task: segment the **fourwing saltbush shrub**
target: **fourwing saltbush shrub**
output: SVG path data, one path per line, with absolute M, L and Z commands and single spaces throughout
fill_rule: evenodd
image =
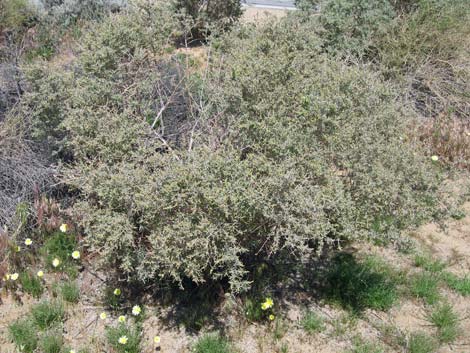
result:
M 217 108 L 216 116 L 221 116 L 218 132 L 241 150 L 264 154 L 269 158 L 280 160 L 287 157 L 311 158 L 320 155 L 331 170 L 340 177 L 344 192 L 354 204 L 353 210 L 356 229 L 384 231 L 414 223 L 429 215 L 436 200 L 433 195 L 438 180 L 434 169 L 422 156 L 419 147 L 410 145 L 406 136 L 407 123 L 406 112 L 402 111 L 396 101 L 396 93 L 365 67 L 351 66 L 332 60 L 321 54 L 320 48 L 315 51 L 315 40 L 308 35 L 310 26 L 306 23 L 300 24 L 295 17 L 276 23 L 270 23 L 260 28 L 243 28 L 222 44 L 220 51 L 224 69 L 213 80 L 214 91 L 210 93 L 212 102 Z
M 74 206 L 75 217 L 84 230 L 86 243 L 102 268 L 116 270 L 118 275 L 131 281 L 157 287 L 163 282 L 182 284 L 187 278 L 197 283 L 212 280 L 228 280 L 232 291 L 239 292 L 249 288 L 247 272 L 259 261 L 286 254 L 298 258 L 318 253 L 327 245 L 347 242 L 375 231 L 382 239 L 401 227 L 416 223 L 432 215 L 435 205 L 437 177 L 435 169 L 405 137 L 406 120 L 396 103 L 394 92 L 365 67 L 350 67 L 321 55 L 321 41 L 312 32 L 312 19 L 294 16 L 257 26 L 243 27 L 215 41 L 206 76 L 189 80 L 171 53 L 171 39 L 178 30 L 165 9 L 156 5 L 150 8 L 132 8 L 108 18 L 81 41 L 82 52 L 74 65 L 56 78 L 48 71 L 35 75 L 41 81 L 61 82 L 61 94 L 48 100 L 47 92 L 28 93 L 25 108 L 30 111 L 38 130 L 45 128 L 62 134 L 55 143 L 66 152 L 62 171 L 63 181 L 80 195 Z M 171 108 L 160 116 L 165 99 Z M 176 127 L 169 133 L 165 127 L 170 120 Z M 200 111 L 194 116 L 190 113 L 197 103 Z M 49 100 L 52 114 L 45 114 Z M 191 84 L 199 81 L 196 93 Z M 167 89 L 177 93 L 165 95 Z
M 327 0 L 322 5 L 320 16 L 320 22 L 322 26 L 321 35 L 324 40 L 324 47 L 327 52 L 340 57 L 351 55 L 362 58 L 363 56 L 368 55 L 375 38 L 386 35 L 388 27 L 396 15 L 393 7 L 389 0 Z

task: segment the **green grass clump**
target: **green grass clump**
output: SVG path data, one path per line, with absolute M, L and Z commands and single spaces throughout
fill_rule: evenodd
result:
M 30 318 L 25 318 L 16 321 L 8 326 L 9 333 L 12 341 L 20 351 L 20 347 L 23 347 L 21 351 L 27 353 L 32 353 L 36 350 L 38 343 L 38 339 L 35 333 L 35 328 L 33 323 Z
M 374 343 L 371 343 L 358 341 L 351 350 L 348 350 L 347 353 L 383 353 L 384 351 L 380 346 Z
M 193 350 L 194 353 L 228 353 L 232 352 L 229 342 L 224 338 L 216 334 L 207 334 L 198 339 L 198 340 L 195 344 Z
M 63 283 L 60 287 L 60 293 L 63 300 L 70 303 L 78 303 L 80 296 L 80 290 L 78 286 L 75 282 L 70 281 Z
M 408 345 L 408 353 L 431 353 L 435 351 L 437 347 L 437 344 L 433 338 L 426 334 L 422 332 L 416 332 L 418 333 L 413 333 L 410 337 Z
M 468 276 L 463 277 L 465 278 L 460 278 L 452 274 L 448 273 L 444 276 L 445 281 L 449 287 L 450 288 L 463 296 L 470 296 L 470 277 Z
M 426 273 L 420 273 L 413 277 L 410 284 L 410 291 L 412 295 L 418 298 L 422 298 L 425 302 L 429 304 L 433 304 L 437 302 L 440 297 L 438 288 L 439 282 L 439 278 L 434 274 L 424 272 Z
M 119 353 L 140 353 L 141 351 L 140 347 L 141 339 L 140 332 L 138 328 L 133 328 L 125 324 L 121 324 L 116 327 L 107 327 L 106 334 L 108 341 L 115 351 Z M 123 336 L 127 337 L 128 341 L 125 345 L 119 343 L 119 338 L 123 337 Z
M 459 334 L 459 324 L 458 326 L 459 319 L 458 315 L 454 311 L 452 306 L 448 303 L 444 303 L 436 307 L 428 316 L 428 320 L 437 328 L 439 341 L 444 343 L 448 343 L 452 342 L 456 339 Z
M 336 337 L 340 337 L 343 336 L 349 331 L 353 330 L 357 324 L 357 317 L 355 314 L 351 313 L 344 313 L 331 322 L 333 326 L 333 330 L 332 334 Z
M 44 301 L 33 306 L 31 310 L 34 321 L 38 328 L 43 330 L 51 327 L 55 324 L 63 321 L 65 315 L 64 308 L 62 303 L 58 301 Z
M 335 258 L 333 265 L 327 274 L 326 279 L 328 285 L 327 296 L 338 302 L 342 307 L 356 311 L 360 311 L 366 308 L 382 310 L 388 309 L 394 304 L 398 297 L 397 286 L 400 281 L 398 277 L 390 267 L 378 259 L 373 257 L 368 258 L 362 262 L 357 262 L 351 254 L 341 254 Z
M 415 265 L 424 269 L 427 271 L 434 273 L 438 273 L 445 269 L 446 265 L 445 263 L 438 260 L 432 259 L 430 256 L 422 254 L 417 254 L 414 259 Z
M 41 280 L 35 275 L 32 274 L 28 272 L 24 272 L 20 274 L 19 280 L 23 291 L 31 295 L 36 298 L 39 298 L 42 294 L 44 290 Z
M 309 334 L 313 334 L 320 331 L 324 330 L 325 326 L 324 324 L 324 320 L 321 316 L 314 312 L 310 311 L 308 311 L 304 316 L 301 321 L 301 325 L 305 331 Z
M 46 333 L 41 339 L 39 345 L 41 349 L 41 352 L 46 353 L 61 353 L 63 349 L 63 340 L 62 335 L 61 335 L 57 333 Z

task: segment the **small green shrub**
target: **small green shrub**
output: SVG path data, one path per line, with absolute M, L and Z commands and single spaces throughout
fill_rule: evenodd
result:
M 19 281 L 23 290 L 23 291 L 31 295 L 36 298 L 39 298 L 42 294 L 44 290 L 41 280 L 34 274 L 27 272 L 22 272 L 19 277 Z
M 335 258 L 333 263 L 326 276 L 327 292 L 328 297 L 336 301 L 344 307 L 354 311 L 358 311 L 368 308 L 383 310 L 389 309 L 395 302 L 398 297 L 397 286 L 397 282 L 392 274 L 393 272 L 389 267 L 375 258 L 371 257 L 362 262 L 357 262 L 351 254 L 340 254 Z
M 437 328 L 438 332 L 438 338 L 440 342 L 446 343 L 450 343 L 454 341 L 458 336 L 460 332 L 459 323 L 459 317 L 454 311 L 452 306 L 448 303 L 444 303 L 439 305 L 435 307 L 433 311 L 428 314 L 428 321 L 432 323 Z
M 38 328 L 43 329 L 41 330 L 47 329 L 58 323 L 62 322 L 65 316 L 64 308 L 61 302 L 57 301 L 43 301 L 43 302 L 36 304 L 32 307 L 31 311 L 34 321 Z
M 62 353 L 63 351 L 63 346 L 64 344 L 62 335 L 58 333 L 52 332 L 48 332 L 42 336 L 39 342 L 39 347 L 41 348 L 41 352 L 46 353 Z
M 109 344 L 119 353 L 141 353 L 140 343 L 141 345 L 141 335 L 139 327 L 131 327 L 124 324 L 120 324 L 116 327 L 108 327 L 106 330 L 106 334 Z M 127 344 L 120 344 L 118 340 L 122 337 L 127 337 Z
M 470 296 L 470 276 L 466 276 L 462 278 L 460 278 L 450 273 L 448 273 L 444 275 L 444 277 L 445 281 L 449 287 L 455 291 L 463 296 Z
M 412 334 L 409 339 L 408 346 L 408 353 L 434 353 L 438 345 L 432 337 L 424 333 L 418 332 Z
M 38 343 L 38 339 L 36 333 L 35 335 L 36 329 L 31 318 L 25 318 L 16 321 L 8 326 L 8 330 L 11 338 L 18 350 L 27 353 L 32 353 L 36 350 Z
M 198 339 L 193 348 L 193 353 L 228 353 L 232 352 L 229 342 L 224 338 L 216 334 L 206 334 Z
M 301 325 L 305 331 L 309 334 L 313 334 L 317 332 L 323 331 L 325 329 L 324 320 L 320 315 L 315 312 L 311 311 L 308 311 L 303 317 L 301 321 Z
M 63 300 L 70 303 L 78 303 L 80 296 L 80 290 L 76 282 L 69 281 L 64 283 L 60 285 L 60 293 Z
M 434 304 L 438 301 L 440 297 L 439 290 L 439 278 L 435 274 L 423 272 L 416 275 L 411 279 L 410 284 L 410 291 L 413 296 L 424 299 L 426 303 L 430 304 Z

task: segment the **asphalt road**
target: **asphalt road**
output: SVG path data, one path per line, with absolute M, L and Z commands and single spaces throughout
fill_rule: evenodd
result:
M 294 0 L 245 0 L 241 1 L 246 5 L 251 6 L 265 8 L 270 8 L 291 9 L 295 9 Z

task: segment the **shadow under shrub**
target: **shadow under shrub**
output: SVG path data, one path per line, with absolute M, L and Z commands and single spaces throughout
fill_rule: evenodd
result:
M 386 265 L 373 258 L 369 258 L 359 263 L 351 254 L 343 253 L 339 253 L 333 260 L 332 266 L 327 272 L 325 276 L 326 290 L 324 294 L 328 299 L 336 301 L 343 307 L 358 312 L 368 308 L 379 310 L 386 310 L 390 308 L 398 298 L 398 293 L 397 289 L 398 281 L 396 277 Z

